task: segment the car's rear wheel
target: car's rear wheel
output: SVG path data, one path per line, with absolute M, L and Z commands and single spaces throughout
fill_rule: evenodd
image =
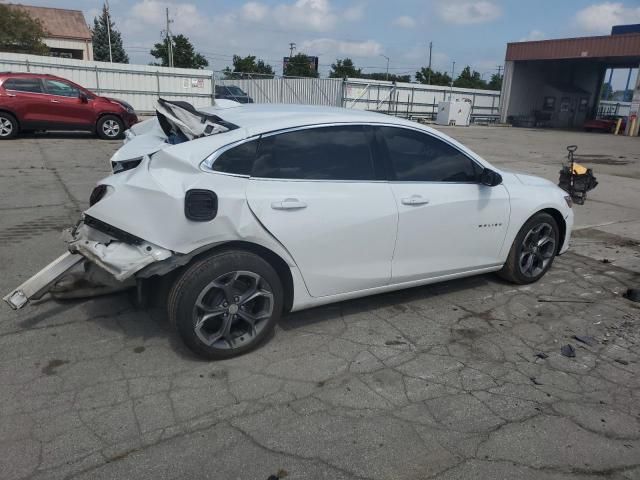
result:
M 124 125 L 121 119 L 114 115 L 105 115 L 98 120 L 96 128 L 96 132 L 99 138 L 107 140 L 114 140 L 123 138 L 124 132 Z
M 255 348 L 272 333 L 281 314 L 283 302 L 283 291 L 278 275 L 271 265 L 260 257 L 249 252 L 234 250 L 220 252 L 191 264 L 177 279 L 170 292 L 168 302 L 168 316 L 187 346 L 197 354 L 210 359 L 228 358 L 245 353 Z
M 18 124 L 16 118 L 12 115 L 6 112 L 0 112 L 0 140 L 4 140 L 13 138 L 17 135 L 18 131 Z
M 547 213 L 541 212 L 530 218 L 519 231 L 513 243 L 506 262 L 499 274 L 502 278 L 518 284 L 526 284 L 536 282 L 548 271 L 552 264 L 558 249 L 559 235 L 558 225 L 553 217 Z

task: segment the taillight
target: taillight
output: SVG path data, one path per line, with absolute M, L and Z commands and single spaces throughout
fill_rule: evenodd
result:
M 90 206 L 93 206 L 103 198 L 107 192 L 108 188 L 107 185 L 97 185 L 93 190 L 90 196 L 89 201 Z
M 184 210 L 186 218 L 195 221 L 208 221 L 213 219 L 217 215 L 218 201 L 217 196 L 213 191 L 198 189 L 191 189 L 186 192 Z

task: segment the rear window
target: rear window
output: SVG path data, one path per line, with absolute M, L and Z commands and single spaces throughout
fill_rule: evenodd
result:
M 40 79 L 36 78 L 10 78 L 4 81 L 3 86 L 6 90 L 20 91 L 24 92 L 39 93 L 43 93 L 43 88 Z

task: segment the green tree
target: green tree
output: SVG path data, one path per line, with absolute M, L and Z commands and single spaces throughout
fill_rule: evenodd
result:
M 49 50 L 42 40 L 46 33 L 41 23 L 16 6 L 8 6 L 4 4 L 0 4 L 0 51 L 41 55 L 46 55 Z
M 420 71 L 417 71 L 415 75 L 416 81 L 423 84 L 427 84 L 443 86 L 449 86 L 451 83 L 451 77 L 445 72 L 435 71 L 427 67 L 422 67 Z
M 274 71 L 271 65 L 267 64 L 261 59 L 256 61 L 256 57 L 250 55 L 245 57 L 241 57 L 237 55 L 233 55 L 233 69 L 226 67 L 223 71 L 227 79 L 242 78 L 252 76 L 249 74 L 254 74 L 259 75 L 260 78 L 273 78 L 274 74 Z
M 385 72 L 375 72 L 371 73 L 364 73 L 360 75 L 360 78 L 376 80 L 382 80 L 386 81 L 387 79 L 391 82 L 400 82 L 409 83 L 411 80 L 411 75 L 406 75 L 388 74 Z
M 487 84 L 481 77 L 480 73 L 476 71 L 471 71 L 470 66 L 466 66 L 462 71 L 457 79 L 453 82 L 453 87 L 468 88 L 485 89 L 487 88 Z
M 299 53 L 290 58 L 284 71 L 284 75 L 288 76 L 305 77 L 310 77 L 317 78 L 319 74 L 311 65 L 309 57 L 303 53 Z
M 201 69 L 208 66 L 208 62 L 204 56 L 196 52 L 193 46 L 187 37 L 181 34 L 171 37 L 173 53 L 174 67 L 179 68 L 190 68 Z M 169 66 L 168 53 L 168 39 L 165 38 L 162 42 L 156 43 L 150 53 L 155 58 L 161 61 L 158 63 L 154 63 L 154 65 L 165 66 Z
M 499 74 L 495 73 L 497 74 L 492 74 L 491 78 L 487 86 L 487 89 L 500 91 L 502 87 L 503 76 Z
M 329 78 L 345 78 L 349 77 L 353 78 L 357 78 L 361 76 L 361 69 L 356 68 L 353 62 L 350 58 L 346 58 L 342 59 L 337 59 L 335 63 L 331 65 L 331 70 L 329 74 Z
M 129 59 L 124 49 L 122 39 L 120 32 L 115 29 L 115 25 L 110 16 L 105 3 L 100 17 L 94 17 L 94 25 L 92 31 L 92 36 L 94 60 L 107 62 L 111 60 L 116 63 L 129 63 Z M 111 59 L 109 52 L 109 32 L 111 41 Z

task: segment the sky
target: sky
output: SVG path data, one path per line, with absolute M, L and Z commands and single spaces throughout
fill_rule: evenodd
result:
M 428 43 L 433 42 L 432 62 L 434 69 L 451 72 L 455 60 L 455 73 L 468 64 L 486 79 L 503 64 L 507 42 L 608 34 L 614 24 L 640 23 L 640 0 L 608 1 L 584 0 L 250 0 L 110 0 L 111 15 L 122 35 L 131 63 L 149 64 L 153 59 L 148 53 L 154 43 L 160 41 L 165 22 L 165 8 L 169 7 L 172 32 L 185 34 L 208 60 L 214 71 L 229 66 L 233 55 L 255 55 L 273 66 L 278 74 L 282 69 L 282 57 L 289 54 L 289 42 L 295 42 L 298 52 L 319 56 L 321 75 L 327 75 L 336 58 L 350 57 L 364 72 L 385 71 L 387 62 L 383 55 L 389 56 L 389 72 L 400 74 L 414 74 L 420 67 L 428 64 Z M 17 3 L 83 10 L 89 24 L 100 11 L 103 0 L 12 0 Z M 625 72 L 615 72 L 614 87 L 623 88 L 627 76 Z

